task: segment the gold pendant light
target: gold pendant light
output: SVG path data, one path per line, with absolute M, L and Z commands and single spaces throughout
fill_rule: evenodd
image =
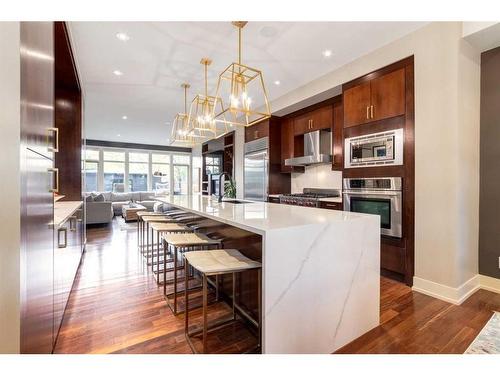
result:
M 184 113 L 177 113 L 174 119 L 172 124 L 171 137 L 171 144 L 176 144 L 184 146 L 190 146 L 195 144 L 193 137 L 189 134 L 188 127 L 188 118 L 189 116 L 187 112 L 187 91 L 190 87 L 190 85 L 184 82 L 181 86 L 184 90 Z
M 213 62 L 208 58 L 204 58 L 199 62 L 204 65 L 205 81 L 205 89 L 204 94 L 199 94 L 192 100 L 189 113 L 188 126 L 188 134 L 198 142 L 203 142 L 210 139 L 219 137 L 228 132 L 228 125 L 226 122 L 218 124 L 215 122 L 213 115 L 215 111 L 223 111 L 222 100 L 216 96 L 208 96 L 208 66 Z
M 245 65 L 241 64 L 241 35 L 242 29 L 248 23 L 245 21 L 236 21 L 231 23 L 238 28 L 238 62 L 232 63 L 220 74 L 216 91 L 216 96 L 222 99 L 223 108 L 222 111 L 214 111 L 214 117 L 217 123 L 230 123 L 236 125 L 250 126 L 271 116 L 271 112 L 266 89 L 261 71 Z

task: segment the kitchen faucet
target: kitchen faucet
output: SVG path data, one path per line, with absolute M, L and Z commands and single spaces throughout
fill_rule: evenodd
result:
M 229 173 L 225 172 L 224 172 L 219 175 L 219 186 L 218 201 L 219 203 L 222 202 L 223 198 L 224 185 L 223 187 L 222 183 L 222 179 L 225 175 L 230 179 L 228 180 L 232 180 L 232 179 Z

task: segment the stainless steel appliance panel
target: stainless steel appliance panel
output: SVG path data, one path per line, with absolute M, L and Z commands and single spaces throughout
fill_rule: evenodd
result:
M 57 131 L 54 127 L 54 49 L 53 22 L 21 22 L 20 31 L 21 44 L 20 48 L 21 60 L 21 144 L 48 158 L 53 158 L 53 152 L 57 145 Z
M 344 147 L 345 151 L 345 168 L 382 166 L 387 165 L 403 165 L 403 128 L 389 131 L 376 133 L 354 137 L 346 138 Z
M 53 194 L 49 191 L 53 182 L 51 176 L 47 171 L 54 163 L 50 160 L 35 152 L 25 148 L 23 153 L 24 159 L 22 163 L 22 184 L 23 188 L 21 200 L 22 211 L 21 216 L 21 264 L 20 269 L 21 291 L 21 353 L 51 353 L 53 342 L 53 224 Z
M 21 292 L 21 353 L 51 353 L 54 339 L 53 304 L 53 194 L 50 190 L 54 187 L 53 182 L 53 154 L 56 144 L 54 126 L 54 47 L 53 22 L 21 22 L 20 30 L 21 86 L 21 155 L 20 159 L 21 169 L 21 255 L 20 270 Z
M 401 178 L 364 178 L 355 179 L 344 179 L 344 211 L 347 211 L 379 215 L 381 220 L 381 234 L 393 237 L 401 238 L 403 234 L 402 231 L 402 192 L 401 190 L 402 182 Z
M 267 150 L 245 154 L 244 163 L 244 198 L 249 200 L 266 201 L 268 192 L 268 155 Z

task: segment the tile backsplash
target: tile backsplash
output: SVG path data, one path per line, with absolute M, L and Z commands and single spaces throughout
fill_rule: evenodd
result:
M 305 173 L 292 173 L 291 180 L 291 193 L 298 193 L 302 192 L 304 187 L 311 188 L 315 188 L 342 189 L 342 172 L 338 171 L 331 171 L 331 164 L 320 164 L 306 167 Z

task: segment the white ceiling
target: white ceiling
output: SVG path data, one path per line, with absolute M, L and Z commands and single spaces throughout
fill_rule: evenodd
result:
M 170 124 L 176 113 L 183 110 L 183 92 L 179 85 L 188 81 L 191 85 L 189 99 L 203 90 L 203 67 L 198 63 L 202 57 L 209 57 L 214 61 L 209 68 L 209 90 L 214 91 L 218 74 L 237 58 L 237 30 L 228 22 L 70 22 L 70 30 L 80 75 L 85 94 L 85 115 L 86 137 L 89 139 L 167 145 L 170 134 Z M 271 101 L 347 63 L 411 32 L 425 24 L 417 22 L 250 22 L 243 30 L 243 63 L 262 70 Z M 121 31 L 131 36 L 127 42 L 119 41 L 116 36 Z M 332 57 L 325 58 L 321 52 L 327 49 L 332 51 Z M 114 76 L 113 70 L 122 70 L 123 76 Z M 277 80 L 281 81 L 279 86 L 273 83 Z

